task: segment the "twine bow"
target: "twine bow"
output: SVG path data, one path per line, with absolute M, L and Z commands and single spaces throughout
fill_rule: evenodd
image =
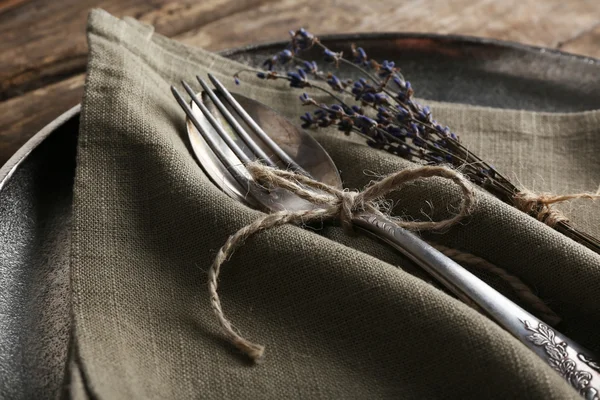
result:
M 440 230 L 454 225 L 470 213 L 476 201 L 473 187 L 469 181 L 459 173 L 446 167 L 427 166 L 399 171 L 371 184 L 362 192 L 349 191 L 338 189 L 291 171 L 279 170 L 255 162 L 247 167 L 257 183 L 268 187 L 285 189 L 319 207 L 298 211 L 280 211 L 265 215 L 239 230 L 228 238 L 225 244 L 220 248 L 214 261 L 208 272 L 208 281 L 211 305 L 226 338 L 229 342 L 256 362 L 260 362 L 264 355 L 264 346 L 249 341 L 234 330 L 230 321 L 225 317 L 217 290 L 219 273 L 222 265 L 247 239 L 258 232 L 289 223 L 299 225 L 309 222 L 339 219 L 345 229 L 351 229 L 353 216 L 361 212 L 371 212 L 382 216 L 376 201 L 389 193 L 398 189 L 402 184 L 422 178 L 439 177 L 451 180 L 460 187 L 463 196 L 458 213 L 450 218 L 439 221 L 406 221 L 399 219 L 393 219 L 398 226 L 413 230 Z

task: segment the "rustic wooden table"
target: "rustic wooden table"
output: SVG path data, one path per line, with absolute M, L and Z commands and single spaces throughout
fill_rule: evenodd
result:
M 386 31 L 435 32 L 481 36 L 549 47 L 600 58 L 600 3 L 596 0 L 455 0 L 407 0 L 403 1 L 327 0 L 0 0 L 0 166 L 30 137 L 46 124 L 81 100 L 87 52 L 85 36 L 86 15 L 91 7 L 100 7 L 118 16 L 131 16 L 155 25 L 158 32 L 191 45 L 218 50 L 261 41 L 285 39 L 289 29 L 304 26 L 319 34 L 330 33 Z

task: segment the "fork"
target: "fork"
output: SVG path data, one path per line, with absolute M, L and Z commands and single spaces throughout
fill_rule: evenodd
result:
M 267 190 L 254 182 L 246 166 L 250 162 L 258 160 L 274 168 L 290 168 L 298 172 L 341 188 L 341 181 L 336 168 L 324 149 L 308 134 L 300 130 L 265 106 L 239 95 L 233 95 L 213 76 L 209 74 L 209 78 L 216 88 L 216 94 L 201 77 L 197 77 L 203 89 L 203 97 L 215 105 L 214 115 L 204 102 L 186 82 L 181 82 L 192 100 L 192 108 L 175 87 L 171 87 L 174 96 L 187 115 L 195 130 L 188 130 L 193 149 L 200 163 L 214 182 L 231 196 L 253 207 L 269 211 L 279 211 L 283 208 L 297 210 L 316 206 L 288 192 Z M 458 297 L 468 303 L 475 303 L 483 313 L 487 315 L 551 365 L 585 397 L 599 395 L 600 368 L 591 353 L 575 342 L 550 328 L 543 322 L 514 303 L 458 264 L 410 232 L 379 215 L 363 213 L 353 218 L 353 223 L 378 237 L 389 244 L 423 268 Z M 286 137 L 299 139 L 294 143 L 287 145 L 287 152 L 267 134 L 239 103 L 244 103 L 248 109 L 261 116 L 262 125 L 267 125 L 276 119 L 281 129 L 287 129 Z M 297 150 L 298 143 L 312 148 L 312 158 L 318 158 L 319 162 L 298 162 L 288 153 L 289 149 Z M 220 114 L 228 124 L 222 123 L 216 118 Z M 303 168 L 309 164 L 313 168 Z

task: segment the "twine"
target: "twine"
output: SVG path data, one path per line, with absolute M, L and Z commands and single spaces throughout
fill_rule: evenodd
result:
M 219 250 L 208 273 L 208 282 L 211 305 L 227 341 L 256 362 L 262 361 L 264 354 L 264 346 L 250 341 L 239 334 L 224 314 L 218 292 L 218 278 L 222 264 L 229 259 L 235 250 L 244 244 L 247 239 L 259 232 L 286 224 L 302 225 L 312 221 L 320 221 L 338 219 L 345 229 L 351 229 L 353 216 L 362 212 L 368 212 L 383 216 L 376 203 L 377 200 L 408 182 L 424 178 L 439 177 L 450 180 L 459 186 L 463 195 L 458 213 L 447 219 L 439 221 L 407 221 L 399 219 L 393 219 L 398 226 L 413 230 L 440 230 L 450 227 L 469 215 L 476 202 L 473 186 L 463 175 L 446 167 L 434 166 L 427 166 L 399 171 L 371 184 L 361 192 L 341 190 L 294 172 L 276 169 L 257 163 L 250 163 L 247 168 L 257 183 L 267 187 L 285 189 L 314 204 L 315 208 L 298 211 L 280 211 L 265 215 L 239 230 L 228 238 L 226 242 Z M 521 281 L 523 292 L 526 286 Z M 517 281 L 513 280 L 512 285 Z
M 527 190 L 522 190 L 513 197 L 516 208 L 533 216 L 540 221 L 554 228 L 560 222 L 569 222 L 568 218 L 560 211 L 553 207 L 553 204 L 578 199 L 589 199 L 594 200 L 600 198 L 600 195 L 588 193 L 579 193 L 563 195 L 555 195 L 548 193 L 537 194 Z
M 551 309 L 522 281 L 518 277 L 511 274 L 506 270 L 493 264 L 485 259 L 475 255 L 435 243 L 428 243 L 445 255 L 463 266 L 467 265 L 495 275 L 509 284 L 521 301 L 529 305 L 531 309 L 538 316 L 548 324 L 555 327 L 562 319 Z

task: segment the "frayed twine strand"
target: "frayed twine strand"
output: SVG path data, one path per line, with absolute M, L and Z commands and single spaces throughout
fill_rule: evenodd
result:
M 569 222 L 569 219 L 560 211 L 553 206 L 554 204 L 577 199 L 589 199 L 593 200 L 600 199 L 600 194 L 584 193 L 579 193 L 563 195 L 555 195 L 547 193 L 536 194 L 528 190 L 522 190 L 513 197 L 513 202 L 518 209 L 533 216 L 540 221 L 553 228 L 560 222 Z

